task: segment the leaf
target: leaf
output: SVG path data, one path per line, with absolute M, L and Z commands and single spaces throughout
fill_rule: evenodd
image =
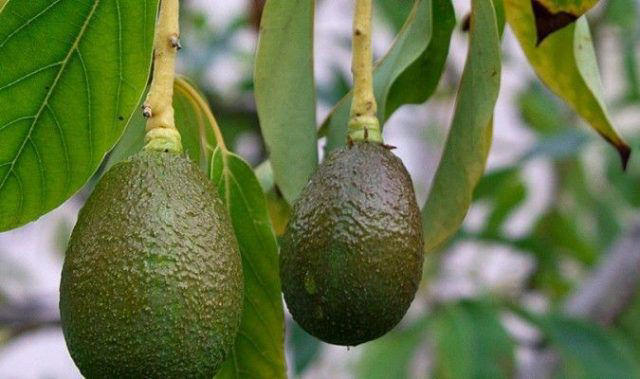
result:
M 392 85 L 387 100 L 385 115 L 386 120 L 400 107 L 405 104 L 419 104 L 424 102 L 433 95 L 440 80 L 448 54 L 452 31 L 456 24 L 455 14 L 451 0 L 432 0 L 433 28 L 433 34 L 427 48 L 417 60 L 402 73 Z
M 428 198 L 422 212 L 422 218 L 426 252 L 431 251 L 440 246 L 457 231 L 463 220 L 470 205 L 475 187 L 482 176 L 491 143 L 493 110 L 498 94 L 500 83 L 500 43 L 498 26 L 494 9 L 491 0 L 473 0 L 470 30 L 470 44 L 466 63 L 457 97 L 455 111 L 448 137 Z
M 551 344 L 564 360 L 561 367 L 564 377 L 575 378 L 639 378 L 640 367 L 633 357 L 629 346 L 621 339 L 597 325 L 555 314 L 532 319 L 550 339 Z
M 0 232 L 24 224 L 55 208 L 77 191 L 97 169 L 107 151 L 111 149 L 122 133 L 143 93 L 150 67 L 157 0 L 131 1 L 102 1 L 42 0 L 22 1 L 10 0 L 5 5 L 0 17 L 0 147 Z
M 291 203 L 295 200 L 318 164 L 316 132 L 315 97 L 315 90 L 313 66 L 313 22 L 315 1 L 305 0 L 268 0 L 263 12 L 256 58 L 254 79 L 256 104 L 261 128 L 266 145 L 269 151 L 275 179 L 286 200 Z
M 532 0 L 531 2 L 535 19 L 537 35 L 537 44 L 539 44 L 550 34 L 576 21 L 577 18 L 585 13 L 596 4 L 599 0 Z
M 198 164 L 204 173 L 208 173 L 213 152 L 217 144 L 216 138 L 213 132 L 214 119 L 209 108 L 206 98 L 185 78 L 179 77 L 174 81 L 174 93 L 173 102 L 176 127 L 180 133 L 184 151 L 192 160 Z M 140 112 L 137 112 L 126 129 L 122 137 L 110 155 L 107 168 L 120 161 L 140 151 L 144 147 L 145 125 L 146 121 Z
M 320 341 L 306 332 L 295 322 L 289 323 L 290 329 L 290 337 L 289 342 L 290 350 L 293 355 L 294 371 L 296 376 L 300 376 L 317 357 L 320 351 Z
M 270 378 L 285 378 L 286 374 L 284 351 L 284 317 L 279 277 L 278 260 L 278 247 L 275 235 L 270 223 L 265 198 L 260 185 L 251 167 L 238 156 L 219 147 L 214 152 L 211 165 L 211 177 L 227 207 L 239 245 L 243 263 L 245 283 L 245 293 L 244 308 L 239 332 L 230 356 L 216 377 L 223 378 L 265 377 Z
M 583 16 L 577 22 L 553 34 L 536 47 L 536 33 L 531 6 L 529 0 L 505 0 L 507 19 L 527 57 L 540 79 L 557 95 L 561 97 L 603 137 L 617 149 L 625 168 L 630 154 L 630 147 L 616 134 L 606 109 L 602 95 L 602 88 L 595 54 L 587 22 Z
M 510 378 L 514 376 L 514 344 L 499 320 L 499 315 L 490 305 L 479 302 L 463 301 L 457 304 L 447 306 L 437 313 L 434 328 L 436 347 L 436 377 L 452 379 L 459 378 Z
M 535 0 L 544 6 L 549 12 L 554 13 L 564 12 L 569 13 L 575 16 L 580 16 L 585 13 L 590 9 L 596 4 L 598 3 L 598 0 Z
M 416 0 L 413 8 L 403 27 L 398 34 L 393 44 L 387 53 L 374 67 L 374 92 L 378 106 L 378 118 L 384 123 L 387 100 L 393 84 L 400 75 L 419 59 L 429 45 L 432 35 L 432 0 Z M 341 99 L 322 124 L 319 134 L 328 138 L 325 147 L 326 153 L 345 144 L 347 136 L 347 127 L 352 97 L 352 91 Z M 419 87 L 427 93 L 433 89 L 423 87 L 414 81 L 413 86 Z M 429 82 L 435 80 L 431 78 L 420 78 Z M 439 73 L 432 73 L 439 77 Z
M 402 378 L 410 378 L 410 366 L 412 359 L 424 338 L 424 335 L 430 320 L 427 318 L 423 318 L 406 328 L 393 330 L 379 339 L 366 344 L 361 358 L 357 364 L 356 369 L 357 377 L 371 379 Z

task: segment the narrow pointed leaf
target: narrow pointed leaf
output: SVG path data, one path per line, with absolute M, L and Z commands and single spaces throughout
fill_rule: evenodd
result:
M 261 187 L 251 167 L 235 154 L 217 148 L 213 155 L 211 167 L 211 177 L 226 205 L 237 237 L 242 257 L 245 285 L 244 309 L 240 329 L 230 356 L 215 378 L 286 378 L 286 371 L 284 353 L 284 317 L 278 267 L 278 248 L 276 238 L 271 225 L 264 195 Z
M 456 101 L 455 111 L 446 144 L 427 200 L 422 212 L 422 217 L 426 252 L 431 251 L 438 247 L 454 234 L 460 226 L 469 208 L 475 187 L 482 176 L 491 144 L 493 110 L 497 99 L 500 83 L 500 46 L 499 29 L 494 8 L 491 0 L 473 0 L 470 29 L 470 42 L 466 63 Z
M 451 0 L 432 0 L 433 33 L 427 48 L 396 80 L 392 85 L 386 102 L 385 119 L 389 118 L 400 106 L 407 104 L 419 104 L 425 102 L 436 90 L 447 59 L 452 32 L 456 24 L 455 14 Z
M 314 172 L 318 162 L 316 133 L 315 96 L 315 89 L 313 67 L 313 23 L 315 0 L 268 0 L 263 11 L 254 73 L 256 104 L 262 132 L 270 157 L 276 182 L 287 201 L 292 203 L 306 184 L 309 177 Z
M 145 87 L 150 66 L 157 0 L 130 1 L 10 0 L 5 4 L 0 17 L 0 142 L 0 232 L 24 224 L 55 208 L 77 191 L 97 169 L 107 151 L 111 149 L 122 133 L 140 99 Z
M 415 4 L 404 25 L 398 34 L 392 46 L 385 56 L 377 63 L 374 69 L 374 92 L 378 106 L 378 116 L 383 122 L 388 97 L 394 83 L 402 73 L 418 60 L 428 47 L 432 36 L 432 0 L 416 0 Z M 319 135 L 327 137 L 326 152 L 342 146 L 346 143 L 348 121 L 352 97 L 351 92 L 341 99 L 323 123 Z M 412 83 L 419 87 L 423 83 Z M 421 80 L 433 80 L 430 78 L 422 78 Z M 425 88 L 425 92 L 430 92 L 430 88 Z M 433 75 L 439 76 L 440 72 Z M 437 56 L 432 58 L 438 60 Z M 394 106 L 398 106 L 397 102 Z
M 583 16 L 575 23 L 552 34 L 536 47 L 536 30 L 531 3 L 527 0 L 505 0 L 505 5 L 508 23 L 514 32 L 530 63 L 541 80 L 557 95 L 563 99 L 606 140 L 616 148 L 621 158 L 622 163 L 625 167 L 630 154 L 630 148 L 618 135 L 614 129 L 605 105 L 602 93 L 602 87 L 595 53 L 588 25 L 586 20 Z

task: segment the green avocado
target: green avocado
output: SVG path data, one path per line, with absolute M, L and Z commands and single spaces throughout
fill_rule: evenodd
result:
M 414 297 L 421 278 L 423 259 L 423 245 L 421 219 L 410 177 L 401 161 L 386 147 L 376 143 L 358 142 L 332 152 L 318 168 L 294 205 L 293 214 L 283 237 L 280 259 L 281 279 L 285 301 L 292 316 L 307 332 L 328 343 L 352 346 L 380 337 L 391 329 L 402 319 Z
M 188 158 L 171 153 L 144 151 L 112 167 L 101 179 L 81 211 L 69 243 L 62 272 L 60 292 L 60 309 L 63 332 L 70 353 L 83 375 L 89 378 L 212 378 L 222 364 L 234 342 L 241 318 L 243 299 L 243 275 L 238 245 L 224 206 L 213 185 Z

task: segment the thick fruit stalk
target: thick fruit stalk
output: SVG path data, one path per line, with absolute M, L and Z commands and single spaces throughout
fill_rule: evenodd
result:
M 354 91 L 348 128 L 350 141 L 366 141 L 380 143 L 382 142 L 381 130 L 377 116 L 377 105 L 373 90 L 373 70 L 372 41 L 372 0 L 356 0 L 356 5 L 353 24 L 353 47 L 352 70 L 354 78 Z

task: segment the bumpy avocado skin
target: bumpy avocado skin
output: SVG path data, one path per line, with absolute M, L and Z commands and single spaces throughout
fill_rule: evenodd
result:
M 401 320 L 413 299 L 421 278 L 423 259 L 423 244 L 420 214 L 410 178 L 402 162 L 386 148 L 378 144 L 362 142 L 336 150 L 329 155 L 314 174 L 294 205 L 293 214 L 283 238 L 280 259 L 281 279 L 285 301 L 293 317 L 307 332 L 328 343 L 354 346 L 382 336 Z
M 70 241 L 62 272 L 60 292 L 60 308 L 63 331 L 70 353 L 83 375 L 89 378 L 211 378 L 219 368 L 233 344 L 240 322 L 243 300 L 243 276 L 238 246 L 224 207 L 211 182 L 185 157 L 163 152 L 142 152 L 112 167 L 99 182 L 80 213 Z

